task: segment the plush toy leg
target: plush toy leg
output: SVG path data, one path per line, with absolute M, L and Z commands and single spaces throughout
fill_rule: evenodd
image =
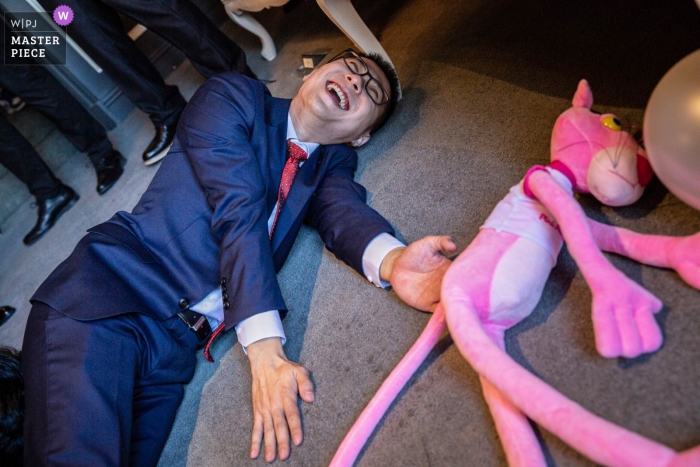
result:
M 396 397 L 427 356 L 440 338 L 446 327 L 443 308 L 439 305 L 421 335 L 405 356 L 387 378 L 360 416 L 346 436 L 331 462 L 329 467 L 347 467 L 352 466 L 367 440 Z
M 636 261 L 652 266 L 675 269 L 687 283 L 696 289 L 700 289 L 700 232 L 686 237 L 676 237 L 640 234 L 628 230 L 599 223 L 589 219 L 589 225 L 596 242 L 600 249 L 628 257 Z
M 546 463 L 540 445 L 526 416 L 497 390 L 488 380 L 480 376 L 484 396 L 490 410 L 510 467 L 546 467 Z
M 689 450 L 680 453 L 665 467 L 695 467 L 700 466 L 700 446 L 698 446 Z
M 627 430 L 592 414 L 579 405 L 568 399 L 520 366 L 492 341 L 483 328 L 479 319 L 469 305 L 469 300 L 458 287 L 452 287 L 446 276 L 442 292 L 442 302 L 450 331 L 459 350 L 477 372 L 491 383 L 502 394 L 531 419 L 595 462 L 609 467 L 656 467 L 668 465 L 676 454 L 673 450 Z

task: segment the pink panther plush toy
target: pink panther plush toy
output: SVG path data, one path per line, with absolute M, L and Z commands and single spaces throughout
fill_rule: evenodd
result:
M 590 193 L 606 205 L 619 206 L 636 202 L 653 174 L 643 150 L 613 115 L 590 112 L 594 98 L 586 81 L 580 82 L 571 107 L 557 119 L 552 133 L 550 166 L 533 166 L 525 177 L 496 207 L 473 242 L 451 265 L 443 280 L 440 304 L 421 336 L 384 383 L 345 438 L 330 466 L 351 466 L 371 433 L 400 390 L 432 349 L 447 325 L 460 352 L 479 374 L 485 396 L 511 467 L 547 465 L 529 422 L 528 417 L 594 461 L 605 466 L 646 467 L 700 467 L 700 446 L 681 454 L 590 413 L 517 364 L 505 351 L 504 332 L 531 314 L 538 301 L 564 241 L 593 293 L 592 314 L 597 350 L 605 357 L 633 357 L 660 349 L 663 337 L 653 314 L 661 309 L 661 301 L 612 266 L 600 251 L 613 252 L 652 266 L 675 269 L 690 286 L 700 289 L 700 233 L 687 237 L 649 236 L 598 223 L 587 218 L 572 192 Z

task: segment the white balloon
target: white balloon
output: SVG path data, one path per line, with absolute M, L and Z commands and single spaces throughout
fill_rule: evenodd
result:
M 700 211 L 700 49 L 680 61 L 666 73 L 654 90 L 646 108 L 644 123 L 644 136 L 645 146 L 654 172 L 669 190 L 679 198 Z

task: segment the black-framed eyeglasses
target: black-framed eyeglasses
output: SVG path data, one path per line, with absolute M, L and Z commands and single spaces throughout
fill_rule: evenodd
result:
M 338 60 L 342 58 L 347 68 L 353 73 L 361 77 L 368 76 L 368 79 L 365 83 L 364 88 L 373 103 L 377 105 L 384 105 L 388 103 L 390 99 L 388 94 L 380 82 L 372 76 L 367 65 L 361 57 L 352 49 L 347 49 L 342 52 L 330 60 L 329 63 Z

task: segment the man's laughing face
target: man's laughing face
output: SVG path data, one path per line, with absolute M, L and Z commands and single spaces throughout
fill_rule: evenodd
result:
M 304 77 L 304 82 L 296 97 L 301 99 L 301 103 L 324 133 L 323 137 L 327 139 L 322 144 L 349 142 L 355 146 L 360 146 L 368 140 L 370 131 L 386 109 L 386 105 L 378 105 L 373 102 L 365 88 L 369 76 L 360 76 L 351 72 L 340 58 L 321 67 Z M 385 90 L 390 89 L 388 80 L 379 67 L 371 59 L 363 58 L 372 76 L 379 80 Z M 382 96 L 374 96 L 376 100 Z

